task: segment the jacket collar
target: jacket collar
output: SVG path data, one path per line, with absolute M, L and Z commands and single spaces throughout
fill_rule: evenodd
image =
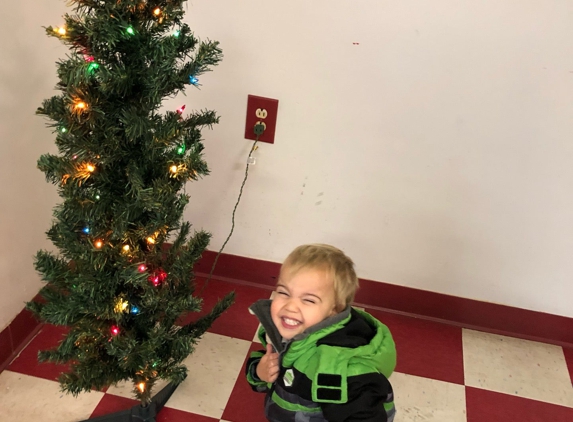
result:
M 249 311 L 258 318 L 266 333 L 269 340 L 277 352 L 281 353 L 285 347 L 285 343 L 302 340 L 315 333 L 325 328 L 341 322 L 348 318 L 349 319 L 351 307 L 349 306 L 343 311 L 328 318 L 308 328 L 288 341 L 284 341 L 271 317 L 270 308 L 272 300 L 268 299 L 263 299 L 256 302 L 249 307 Z

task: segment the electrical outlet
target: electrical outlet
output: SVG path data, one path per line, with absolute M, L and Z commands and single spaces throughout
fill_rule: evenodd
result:
M 260 124 L 264 126 L 264 131 L 259 137 L 259 141 L 273 144 L 275 135 L 278 107 L 278 100 L 251 95 L 248 96 L 245 135 L 246 139 L 256 140 L 256 135 L 254 130 L 255 124 Z

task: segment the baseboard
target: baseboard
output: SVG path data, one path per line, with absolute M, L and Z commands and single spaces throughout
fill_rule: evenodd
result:
M 473 329 L 568 347 L 573 347 L 573 318 L 458 297 L 370 280 L 361 279 L 355 302 L 358 305 Z M 214 279 L 222 280 L 272 289 L 279 274 L 280 264 L 272 262 L 228 254 L 221 254 L 213 274 Z M 0 334 L 0 372 L 6 368 L 40 329 L 41 325 L 28 310 L 23 310 Z M 216 252 L 206 251 L 195 267 L 196 275 L 205 277 L 209 274 L 216 256 Z
M 386 283 L 362 279 L 355 300 L 355 304 L 387 311 L 450 324 L 492 333 L 505 335 L 569 347 L 573 347 L 573 318 L 469 299 Z M 272 262 L 228 254 L 221 254 L 213 274 L 214 278 L 224 280 L 257 285 L 268 288 L 275 286 L 281 264 Z M 210 273 L 216 254 L 207 250 L 195 267 L 197 275 L 205 275 Z

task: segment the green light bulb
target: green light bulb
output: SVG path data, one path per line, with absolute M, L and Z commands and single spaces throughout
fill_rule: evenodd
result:
M 173 32 L 173 36 L 175 37 L 179 37 L 180 33 L 180 30 L 176 30 Z
M 185 146 L 186 145 L 182 145 L 177 148 L 177 154 L 182 155 L 184 154 L 186 149 Z
M 64 127 L 63 127 L 60 129 L 61 133 L 66 133 L 67 131 L 68 130 Z
M 90 74 L 92 74 L 99 68 L 99 64 L 94 62 L 92 62 L 88 67 L 88 69 L 87 69 Z
M 129 26 L 126 31 L 127 31 L 128 34 L 133 35 L 135 34 L 135 31 L 133 27 L 131 26 Z

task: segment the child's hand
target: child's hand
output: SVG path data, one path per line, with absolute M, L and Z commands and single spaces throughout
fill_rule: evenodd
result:
M 268 342 L 266 349 L 266 353 L 261 359 L 258 364 L 256 368 L 256 373 L 259 379 L 268 383 L 272 383 L 277 379 L 279 371 L 279 357 L 278 353 L 272 351 L 272 345 Z

